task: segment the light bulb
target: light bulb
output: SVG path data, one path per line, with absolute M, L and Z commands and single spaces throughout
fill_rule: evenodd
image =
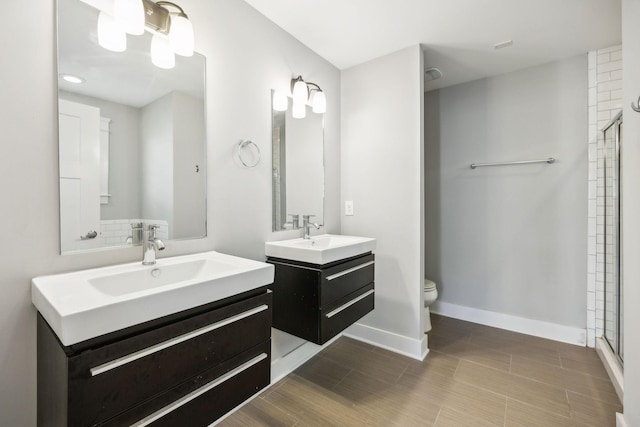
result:
M 152 37 L 151 44 L 151 50 L 150 48 L 152 64 L 160 68 L 167 69 L 171 69 L 175 67 L 175 55 L 172 49 L 169 41 L 166 37 L 156 34 Z
M 185 16 L 179 15 L 171 15 L 171 21 L 169 39 L 174 52 L 182 56 L 192 56 L 194 52 L 194 35 L 192 23 Z
M 127 33 L 134 35 L 140 35 L 144 33 L 145 23 L 145 9 L 142 0 L 114 0 L 114 17 L 124 28 Z
M 326 97 L 323 91 L 318 91 L 314 94 L 313 101 L 313 112 L 321 114 L 326 112 Z
M 126 33 L 121 25 L 110 15 L 104 12 L 100 12 L 98 19 L 98 29 L 97 27 L 98 41 L 99 45 L 108 50 L 116 52 L 122 52 L 126 50 Z
M 305 118 L 306 114 L 306 104 L 304 103 L 296 103 L 294 99 L 294 101 L 292 111 L 292 117 L 295 118 Z
M 306 104 L 308 97 L 308 89 L 306 83 L 302 80 L 298 80 L 295 84 L 293 90 L 292 97 L 293 95 L 294 108 L 296 104 L 302 104 L 302 105 Z
M 284 94 L 280 92 L 274 92 L 273 99 L 273 107 L 274 111 L 287 111 L 288 107 L 288 97 Z

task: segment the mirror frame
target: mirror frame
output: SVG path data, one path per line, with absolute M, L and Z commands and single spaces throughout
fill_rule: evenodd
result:
M 208 115 L 207 106 L 207 57 L 195 51 L 194 55 L 200 56 L 202 60 L 201 72 L 199 73 L 202 83 L 202 105 L 203 109 L 202 134 L 202 161 L 199 165 L 199 171 L 202 175 L 203 189 L 202 200 L 197 203 L 202 205 L 202 234 L 162 240 L 166 241 L 181 241 L 207 238 L 209 232 L 208 227 L 208 171 L 209 167 L 208 163 L 208 140 L 209 130 L 207 120 Z M 65 92 L 82 97 L 97 97 L 93 95 L 87 95 L 80 93 L 72 92 L 61 87 L 61 77 L 65 70 L 61 69 L 60 52 L 61 39 L 60 34 L 60 21 L 61 1 L 57 0 L 55 4 L 56 8 L 56 19 L 57 23 L 55 35 L 56 39 L 56 63 L 55 67 L 56 75 L 56 93 L 57 99 L 56 110 L 58 129 L 57 141 L 58 145 L 58 168 L 60 163 L 60 108 L 59 101 L 66 98 L 60 98 L 60 93 Z M 138 246 L 142 243 L 137 242 L 117 244 L 105 244 L 87 249 L 81 249 L 63 250 L 62 245 L 62 212 L 60 212 L 60 254 L 70 254 L 99 251 L 112 249 L 127 248 L 133 246 Z M 81 4 L 92 8 L 92 3 L 81 0 L 75 0 Z M 192 59 L 191 57 L 183 58 L 176 56 L 176 66 L 179 66 L 178 58 L 183 61 Z M 61 198 L 60 189 L 60 179 L 58 179 L 58 188 L 59 198 Z M 139 218 L 126 218 L 132 223 Z M 145 37 L 150 37 L 149 32 L 145 30 Z M 110 165 L 109 174 L 114 173 Z M 118 103 L 115 101 L 104 100 L 108 102 Z M 138 37 L 128 35 L 126 37 Z

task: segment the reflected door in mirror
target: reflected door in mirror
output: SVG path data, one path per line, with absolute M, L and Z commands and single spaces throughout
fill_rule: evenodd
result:
M 63 252 L 97 248 L 99 244 L 97 233 L 100 228 L 100 176 L 95 172 L 99 169 L 100 155 L 100 111 L 96 108 L 68 101 L 60 100 L 59 105 L 59 148 L 61 235 L 61 247 Z

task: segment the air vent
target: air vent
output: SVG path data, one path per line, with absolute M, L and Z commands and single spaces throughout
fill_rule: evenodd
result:
M 438 68 L 433 67 L 425 69 L 425 79 L 428 81 L 435 80 L 440 78 L 444 75 L 443 74 Z
M 505 48 L 513 45 L 513 40 L 507 40 L 493 45 L 494 49 L 497 50 Z

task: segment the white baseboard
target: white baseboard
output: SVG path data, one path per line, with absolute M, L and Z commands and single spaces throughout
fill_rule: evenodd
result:
M 619 427 L 628 427 L 628 426 L 624 418 L 624 415 L 621 413 L 616 413 L 616 426 Z
M 274 384 L 296 369 L 324 349 L 330 345 L 342 335 L 340 334 L 321 346 L 310 342 L 306 342 L 287 354 L 271 362 L 271 384 Z
M 596 350 L 605 368 L 620 400 L 622 403 L 624 401 L 623 397 L 624 393 L 624 382 L 623 371 L 607 343 L 601 338 L 596 338 Z
M 581 346 L 586 346 L 586 329 L 584 329 L 562 325 L 495 312 L 488 311 L 444 302 L 437 301 L 429 307 L 431 312 L 445 316 L 508 330 L 521 333 Z
M 427 334 L 420 340 L 408 337 L 362 324 L 357 323 L 352 325 L 344 331 L 344 336 L 358 340 L 415 359 L 422 361 L 428 353 Z

